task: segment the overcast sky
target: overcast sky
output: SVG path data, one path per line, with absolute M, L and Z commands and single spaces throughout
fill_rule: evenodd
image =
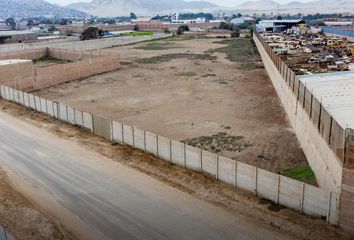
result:
M 208 1 L 215 4 L 222 6 L 236 6 L 244 2 L 249 1 L 247 0 L 206 0 Z M 92 0 L 46 0 L 49 2 L 54 3 L 60 5 L 65 5 L 76 2 L 88 2 Z M 289 2 L 292 0 L 274 0 L 280 3 L 284 3 Z M 303 2 L 307 2 L 311 0 L 309 0 L 300 0 Z M 186 0 L 189 1 L 193 1 L 191 0 Z M 165 0 L 167 1 L 169 0 Z

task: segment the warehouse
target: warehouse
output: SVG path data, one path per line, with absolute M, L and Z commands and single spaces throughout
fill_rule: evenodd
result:
M 303 20 L 299 19 L 290 19 L 288 20 L 263 20 L 259 22 L 256 26 L 258 32 L 267 32 L 265 31 L 280 32 L 289 29 L 290 29 L 295 26 L 298 26 L 305 23 Z

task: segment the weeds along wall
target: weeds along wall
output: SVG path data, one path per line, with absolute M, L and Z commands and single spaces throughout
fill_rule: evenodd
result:
M 342 181 L 342 168 L 344 160 L 345 138 L 345 131 L 326 110 L 318 99 L 315 98 L 309 90 L 277 55 L 272 50 L 264 41 L 258 33 L 255 33 L 253 37 L 268 73 L 275 89 L 283 105 L 294 130 L 310 165 L 315 174 L 320 187 L 326 188 L 335 191 L 340 192 Z
M 243 163 L 197 148 L 193 147 L 172 139 L 167 138 L 151 132 L 147 131 L 90 113 L 81 111 L 65 104 L 45 99 L 41 97 L 2 85 L 0 88 L 0 94 L 3 99 L 15 102 L 22 105 L 73 125 L 76 125 L 108 140 L 121 143 L 126 144 L 151 154 L 163 160 L 203 174 L 231 185 L 236 188 L 244 189 L 261 197 L 293 209 L 312 215 L 326 218 L 329 223 L 338 224 L 339 194 L 331 191 L 313 186 Z
M 4 74 L 0 74 L 0 84 L 21 90 L 36 90 L 69 81 L 87 77 L 98 74 L 115 70 L 120 67 L 118 51 L 80 51 L 71 49 L 49 48 L 43 49 L 32 49 L 5 55 L 0 55 L 0 59 L 36 59 L 48 56 L 64 60 L 71 61 L 63 64 L 56 64 L 48 66 L 34 67 L 33 63 L 31 62 L 24 64 L 15 64 L 2 66 L 1 70 Z

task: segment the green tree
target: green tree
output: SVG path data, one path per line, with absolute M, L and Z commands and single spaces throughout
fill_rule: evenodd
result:
M 231 34 L 232 39 L 233 38 L 237 38 L 240 37 L 240 29 L 238 28 L 234 28 Z
M 83 31 L 80 37 L 80 39 L 81 41 L 94 39 L 98 39 L 103 37 L 104 33 L 102 30 L 96 27 L 89 27 Z
M 27 26 L 32 27 L 34 24 L 34 22 L 32 19 L 28 20 L 27 25 Z
M 182 35 L 185 33 L 183 32 L 190 31 L 190 29 L 188 25 L 182 25 L 180 26 L 179 26 L 177 31 L 177 35 Z
M 6 25 L 11 27 L 12 30 L 15 30 L 16 28 L 16 23 L 14 19 L 12 18 L 7 18 L 5 21 L 5 23 Z
M 137 15 L 136 17 L 135 13 L 131 12 L 130 15 L 130 19 L 137 19 Z
M 140 29 L 139 25 L 134 25 L 133 31 L 134 30 L 135 31 L 139 31 Z
M 53 24 L 52 26 L 48 28 L 48 32 L 53 33 L 54 31 L 58 31 L 58 30 Z

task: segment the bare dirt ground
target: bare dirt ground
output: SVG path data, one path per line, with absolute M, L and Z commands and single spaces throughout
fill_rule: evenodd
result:
M 69 239 L 62 231 L 58 224 L 52 220 L 50 218 L 40 211 L 21 195 L 14 190 L 12 188 L 8 183 L 6 175 L 4 171 L 0 169 L 0 226 L 3 226 L 15 239 L 20 240 L 67 240 Z
M 36 68 L 49 66 L 59 64 L 64 64 L 71 61 L 58 59 L 50 57 L 44 57 L 42 58 L 33 60 L 34 66 Z
M 125 145 L 113 144 L 109 141 L 93 135 L 80 128 L 73 126 L 49 117 L 49 116 L 36 112 L 13 103 L 0 100 L 0 110 L 10 114 L 17 118 L 35 125 L 47 130 L 63 138 L 68 138 L 78 143 L 84 148 L 96 151 L 106 157 L 134 168 L 159 180 L 165 183 L 218 206 L 222 207 L 235 214 L 241 215 L 258 224 L 273 230 L 289 234 L 299 239 L 307 239 L 311 240 L 322 239 L 354 239 L 350 235 L 335 227 L 328 224 L 322 219 L 307 216 L 295 211 L 273 204 L 269 201 L 263 200 L 243 191 L 213 180 L 199 173 L 194 172 L 158 159 L 151 155 Z M 12 219 L 12 217 L 5 214 L 0 219 Z
M 271 83 L 264 69 L 259 67 L 261 63 L 258 54 L 247 56 L 244 51 L 252 47 L 251 45 L 239 46 L 231 61 L 225 57 L 228 50 L 212 52 L 213 50 L 228 46 L 220 43 L 224 39 L 185 37 L 188 39 L 162 40 L 114 48 L 120 52 L 123 67 L 118 71 L 95 76 L 54 86 L 37 92 L 40 96 L 66 103 L 81 110 L 108 117 L 123 123 L 141 128 L 177 140 L 184 140 L 188 143 L 274 172 L 280 172 L 291 167 L 307 166 L 307 161 L 291 128 Z

